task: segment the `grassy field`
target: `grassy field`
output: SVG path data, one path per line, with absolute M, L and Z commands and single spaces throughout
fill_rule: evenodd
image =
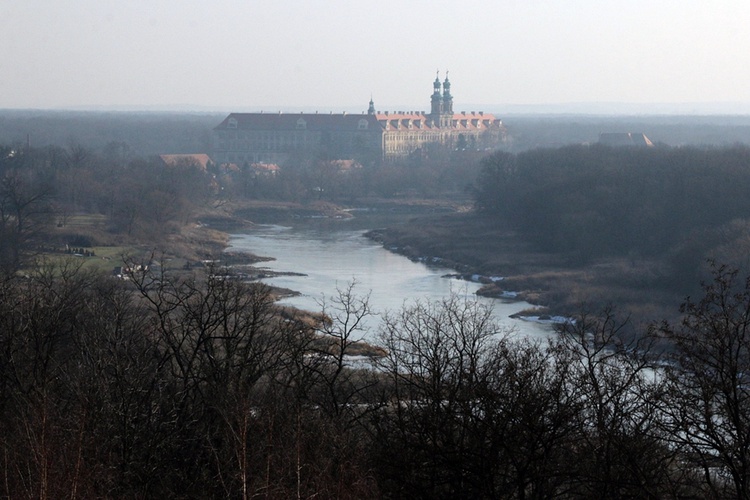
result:
M 110 230 L 106 216 L 95 214 L 83 214 L 65 217 L 46 235 L 45 242 L 36 254 L 36 262 L 59 263 L 70 260 L 80 262 L 83 268 L 104 273 L 111 273 L 115 267 L 122 265 L 125 260 L 132 259 L 139 261 L 153 259 L 157 260 L 169 269 L 182 269 L 186 263 L 193 264 L 201 260 L 212 259 L 223 251 L 226 243 L 227 234 L 200 224 L 189 224 L 177 230 L 167 231 L 155 239 L 126 235 Z

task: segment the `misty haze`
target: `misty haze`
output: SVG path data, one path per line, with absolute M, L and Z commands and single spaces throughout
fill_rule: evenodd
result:
M 634 0 L 626 8 L 585 0 L 554 5 L 530 2 L 384 2 L 221 0 L 209 3 L 9 0 L 0 11 L 0 220 L 0 495 L 4 498 L 398 498 L 451 499 L 750 498 L 750 98 L 748 4 L 735 0 L 712 5 Z

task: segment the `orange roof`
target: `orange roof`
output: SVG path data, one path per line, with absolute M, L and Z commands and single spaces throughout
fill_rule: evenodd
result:
M 373 114 L 355 114 L 339 113 L 335 114 L 285 113 L 233 113 L 226 117 L 215 129 L 220 130 L 298 130 L 302 129 L 311 131 L 322 130 L 362 130 L 360 124 L 362 120 L 367 121 L 369 130 L 380 128 L 408 128 L 410 124 L 416 129 L 439 129 L 438 125 L 428 113 L 409 111 L 411 112 L 380 112 Z M 453 126 L 458 129 L 471 130 L 484 129 L 500 125 L 501 121 L 491 114 L 473 112 L 469 113 L 455 113 L 452 118 Z
M 201 169 L 206 170 L 208 165 L 211 161 L 209 156 L 206 154 L 173 154 L 169 155 L 160 155 L 161 160 L 168 166 L 196 165 L 201 167 Z

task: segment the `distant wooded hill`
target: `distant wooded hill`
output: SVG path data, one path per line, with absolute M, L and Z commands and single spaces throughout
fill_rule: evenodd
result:
M 216 114 L 96 112 L 60 112 L 40 110 L 22 110 L 16 111 L 0 110 L 0 144 L 30 143 L 32 147 L 84 145 L 87 149 L 102 150 L 115 144 L 125 144 L 134 155 L 152 155 L 168 153 L 204 153 L 210 151 L 212 140 L 212 129 L 224 116 Z
M 148 155 L 178 153 L 206 153 L 211 151 L 213 128 L 224 118 L 226 114 L 209 113 L 81 112 L 38 110 L 0 110 L 0 144 L 26 143 L 28 139 L 33 147 L 82 145 L 92 149 L 101 150 L 113 143 L 125 143 L 135 155 Z M 503 115 L 501 111 L 498 115 L 509 129 L 508 149 L 514 151 L 545 147 L 596 142 L 601 132 L 643 132 L 656 143 L 664 143 L 672 146 L 689 145 L 728 145 L 738 143 L 750 144 L 750 116 L 617 116 L 517 114 Z

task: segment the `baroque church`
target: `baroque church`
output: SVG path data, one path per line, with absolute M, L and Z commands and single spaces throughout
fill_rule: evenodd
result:
M 505 139 L 506 130 L 501 120 L 490 114 L 479 112 L 454 112 L 451 85 L 447 75 L 441 84 L 439 76 L 434 80 L 429 113 L 422 111 L 377 112 L 371 98 L 367 112 L 360 115 L 343 113 L 338 114 L 298 113 L 231 113 L 214 130 L 213 161 L 217 163 L 261 163 L 284 164 L 309 158 L 313 155 L 323 155 L 332 159 L 362 159 L 380 163 L 394 163 L 414 155 L 458 149 L 483 150 L 497 148 Z

